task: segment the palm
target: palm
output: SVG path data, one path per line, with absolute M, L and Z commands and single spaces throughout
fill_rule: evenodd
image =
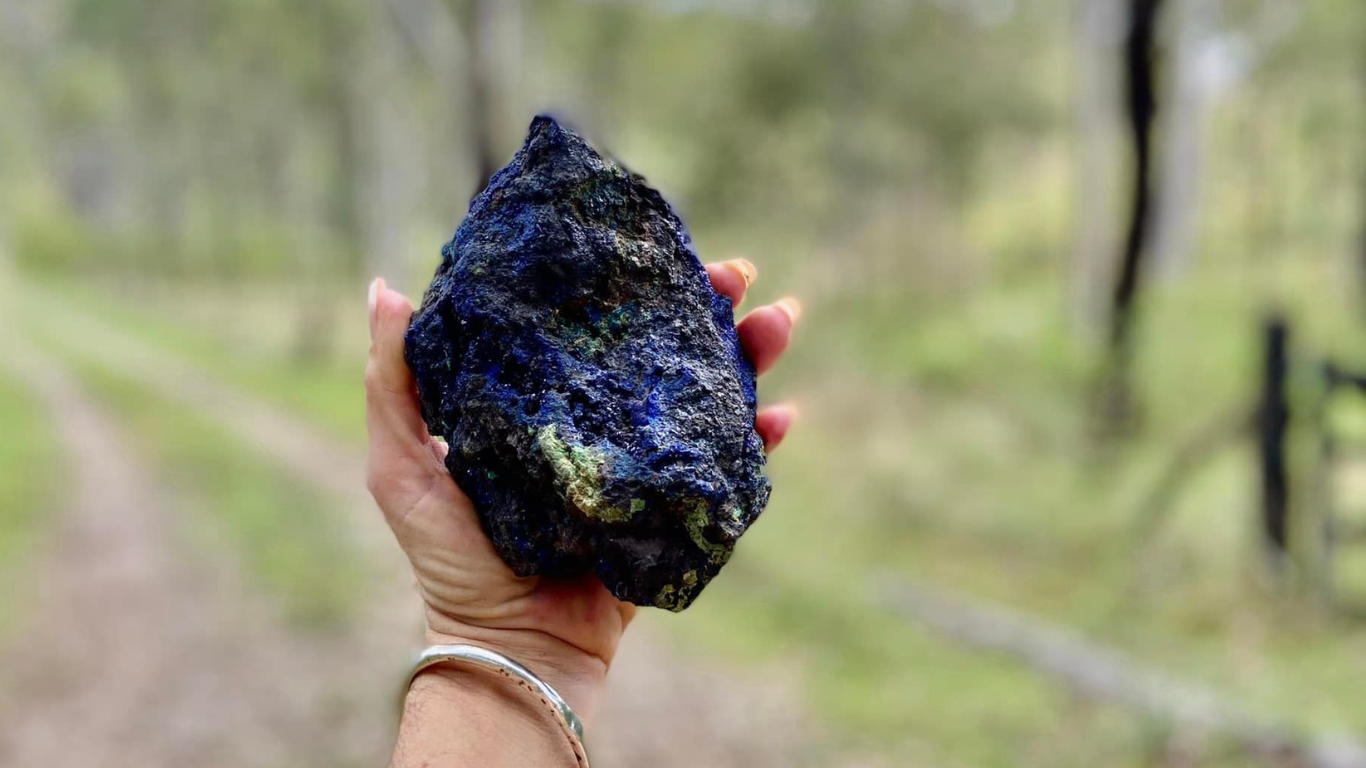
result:
M 368 484 L 398 540 L 411 561 L 427 607 L 429 629 L 439 634 L 470 638 L 530 632 L 585 652 L 608 665 L 636 607 L 617 600 L 592 575 L 570 581 L 517 577 L 501 559 L 482 529 L 470 499 L 461 491 L 444 467 L 445 445 L 431 438 L 422 420 L 413 378 L 403 359 L 403 338 L 413 310 L 407 299 L 376 281 L 371 298 L 371 354 L 366 375 L 367 421 L 370 437 Z M 760 374 L 770 368 L 785 348 L 798 313 L 796 301 L 789 299 L 751 311 L 736 327 L 742 346 Z M 738 305 L 755 274 L 752 264 L 739 260 L 706 267 L 714 288 Z M 781 440 L 795 414 L 788 406 L 772 406 L 760 410 L 755 426 L 770 451 Z
M 413 469 L 428 475 L 427 490 L 420 496 L 392 506 L 406 512 L 400 517 L 388 516 L 392 528 L 409 555 L 427 606 L 435 614 L 428 619 L 436 627 L 447 620 L 492 629 L 534 629 L 549 634 L 603 658 L 610 658 L 622 631 L 634 613 L 634 606 L 618 601 L 593 577 L 564 581 L 517 577 L 502 560 L 481 528 L 472 503 L 442 466 L 446 446 L 426 437 L 426 459 Z

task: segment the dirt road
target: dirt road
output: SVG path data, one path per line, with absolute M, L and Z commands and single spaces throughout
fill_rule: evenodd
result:
M 39 608 L 0 657 L 0 764 L 7 766 L 167 766 L 382 765 L 391 737 L 392 685 L 418 639 L 416 605 L 401 556 L 362 487 L 363 455 L 280 409 L 209 380 L 191 365 L 81 316 L 63 312 L 65 336 L 83 339 L 80 355 L 142 385 L 150 396 L 178 401 L 211 417 L 299 479 L 335 497 L 342 524 L 381 574 L 354 628 L 312 636 L 286 626 L 268 600 L 248 593 L 231 552 L 195 553 L 190 559 L 176 523 L 178 506 L 194 500 L 169 498 L 111 420 L 85 397 L 72 377 L 31 345 L 5 357 L 9 366 L 45 398 L 71 461 L 71 499 L 62 516 L 57 547 L 29 579 Z M 596 765 L 608 768 L 647 765 L 664 768 L 748 766 L 861 765 L 858 761 L 831 759 L 805 713 L 794 674 L 746 674 L 678 654 L 649 619 L 626 642 L 613 672 L 609 698 L 589 737 Z
M 366 711 L 383 677 L 374 669 L 351 675 L 368 646 L 352 637 L 302 635 L 288 630 L 272 605 L 248 592 L 230 553 L 205 551 L 202 536 L 190 547 L 178 523 L 184 500 L 168 495 L 147 472 L 119 428 L 84 395 L 72 377 L 36 349 L 8 341 L 0 361 L 45 400 L 66 455 L 70 483 L 52 549 L 23 582 L 33 614 L 13 634 L 0 663 L 0 764 L 13 768 L 65 766 L 204 766 L 363 765 L 382 762 L 389 725 Z

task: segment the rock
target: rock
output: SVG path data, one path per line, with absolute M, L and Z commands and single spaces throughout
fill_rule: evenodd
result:
M 683 225 L 658 192 L 549 118 L 537 117 L 523 148 L 476 199 L 450 244 L 407 334 L 406 359 L 416 377 L 425 421 L 450 444 L 446 467 L 473 502 L 498 553 L 517 574 L 568 578 L 595 572 L 615 597 L 634 603 L 682 611 L 729 559 L 736 542 L 762 511 L 769 496 L 762 442 L 753 427 L 756 409 L 755 371 L 739 348 L 730 301 L 714 292 Z

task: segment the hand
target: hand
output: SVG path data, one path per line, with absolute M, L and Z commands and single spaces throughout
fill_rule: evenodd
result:
M 624 629 L 635 614 L 635 606 L 616 600 L 594 576 L 568 581 L 516 577 L 497 554 L 483 530 L 470 499 L 459 488 L 444 466 L 446 444 L 431 437 L 422 419 L 413 376 L 403 360 L 404 336 L 414 309 L 407 299 L 376 279 L 369 298 L 371 349 L 365 376 L 369 441 L 367 484 L 414 569 L 424 601 L 430 644 L 473 643 L 504 653 L 532 670 L 560 692 L 583 720 L 589 718 Z M 736 327 L 742 346 L 760 374 L 772 367 L 787 345 L 801 306 L 792 298 L 752 310 Z M 738 305 L 757 272 L 745 259 L 708 265 L 707 271 L 715 289 Z M 770 451 L 783 439 L 796 414 L 790 405 L 761 408 L 755 426 Z

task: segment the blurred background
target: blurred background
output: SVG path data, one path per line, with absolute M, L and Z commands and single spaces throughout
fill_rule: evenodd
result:
M 793 350 L 761 387 L 761 398 L 797 400 L 804 419 L 771 463 L 774 501 L 723 574 L 685 615 L 645 611 L 625 643 L 591 745 L 597 766 L 1366 766 L 1366 3 L 1346 0 L 0 0 L 0 765 L 356 766 L 382 764 L 392 739 L 394 687 L 419 635 L 409 575 L 363 488 L 364 289 L 373 274 L 418 298 L 475 190 L 515 152 L 534 113 L 556 113 L 655 184 L 680 208 L 706 261 L 748 256 L 761 270 L 750 304 L 795 293 L 807 307 Z

